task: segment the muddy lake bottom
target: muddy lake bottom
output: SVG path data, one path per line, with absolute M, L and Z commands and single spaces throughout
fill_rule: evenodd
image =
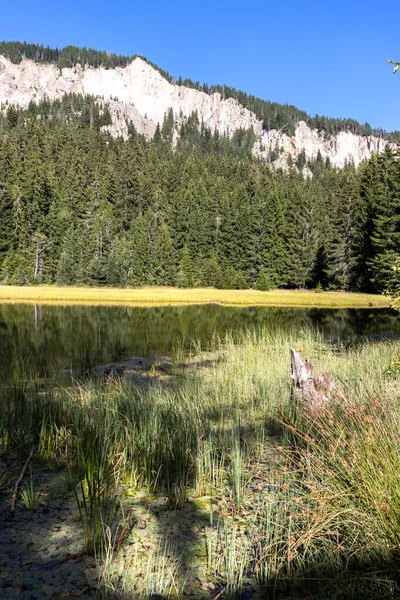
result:
M 264 498 L 280 484 L 277 476 L 278 458 L 275 449 L 279 442 L 277 438 L 271 437 L 265 441 L 262 461 L 246 466 L 246 485 L 240 509 L 236 507 L 232 496 L 221 489 L 201 497 L 192 497 L 189 492 L 182 509 L 170 510 L 166 495 L 150 493 L 145 489 L 134 490 L 125 485 L 119 487 L 119 500 L 123 505 L 129 530 L 118 552 L 113 553 L 112 570 L 117 580 L 124 577 L 131 590 L 139 590 L 132 597 L 141 598 L 140 591 L 146 579 L 157 576 L 157 571 L 149 572 L 149 565 L 166 561 L 172 565 L 176 579 L 175 585 L 181 589 L 180 597 L 206 600 L 214 597 L 226 588 L 224 568 L 227 539 L 222 538 L 233 533 L 237 547 L 251 543 L 252 526 L 257 518 L 256 507 L 260 498 Z M 20 499 L 13 514 L 10 510 L 11 489 L 3 490 L 0 500 L 0 598 L 24 598 L 30 600 L 72 598 L 101 598 L 104 594 L 99 566 L 102 561 L 84 553 L 81 522 L 74 494 L 70 489 L 68 471 L 48 469 L 34 459 L 31 465 L 31 475 L 27 477 L 35 492 L 35 507 L 28 510 Z M 7 471 L 14 482 L 20 472 L 20 461 L 9 459 L 0 463 L 1 472 Z M 248 583 L 244 588 L 241 598 L 262 598 L 257 587 Z M 209 570 L 211 559 L 217 566 L 212 575 Z M 153 598 L 162 598 L 154 593 Z

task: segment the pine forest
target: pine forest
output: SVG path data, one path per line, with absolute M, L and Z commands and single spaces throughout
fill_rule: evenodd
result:
M 0 283 L 21 285 L 44 283 L 120 286 L 173 285 L 183 287 L 213 286 L 226 289 L 317 288 L 380 292 L 391 282 L 400 253 L 400 162 L 392 149 L 355 168 L 350 164 L 339 171 L 319 155 L 311 163 L 302 155 L 287 173 L 272 170 L 269 165 L 252 158 L 253 131 L 238 130 L 230 138 L 207 129 L 195 113 L 181 123 L 177 144 L 172 143 L 176 120 L 171 110 L 148 142 L 130 125 L 129 140 L 114 139 L 100 127 L 111 123 L 109 108 L 90 97 L 67 95 L 61 101 L 32 103 L 24 110 L 10 106 L 0 117 Z M 302 172 L 305 165 L 312 177 Z

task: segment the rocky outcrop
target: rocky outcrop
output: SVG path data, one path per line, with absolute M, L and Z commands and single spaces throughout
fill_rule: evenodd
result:
M 304 150 L 307 159 L 315 159 L 319 152 L 323 159 L 329 158 L 333 165 L 341 168 L 347 163 L 352 162 L 357 165 L 364 160 L 369 159 L 373 153 L 383 152 L 387 144 L 386 140 L 372 136 L 364 137 L 347 132 L 341 132 L 335 136 L 325 137 L 324 132 L 309 128 L 304 122 L 300 122 L 296 128 L 295 137 L 290 137 L 280 131 L 272 130 L 264 133 L 256 140 L 253 151 L 257 156 L 268 156 L 273 151 L 277 151 L 280 155 L 274 164 L 283 168 L 287 166 L 288 155 L 292 157 L 293 164 L 297 159 L 300 153 Z
M 111 103 L 110 110 L 117 123 L 114 133 L 120 135 L 123 120 L 131 120 L 140 133 L 153 136 L 157 123 L 162 124 L 165 115 L 171 107 L 175 114 L 187 117 L 196 110 L 207 126 L 222 133 L 240 128 L 249 129 L 253 127 L 261 134 L 262 126 L 253 113 L 242 107 L 234 99 L 222 100 L 220 94 L 209 95 L 190 88 L 170 84 L 161 74 L 142 59 L 136 58 L 125 68 L 118 67 L 114 69 L 76 67 L 59 70 L 56 65 L 36 63 L 30 60 L 23 60 L 18 66 L 0 55 L 0 102 L 26 107 L 32 99 L 37 102 L 46 97 L 53 100 L 67 93 L 88 94 Z M 116 112 L 121 115 L 118 120 Z
M 88 94 L 108 103 L 113 123 L 107 128 L 113 136 L 127 137 L 129 121 L 133 123 L 137 131 L 148 137 L 153 136 L 158 122 L 162 124 L 165 115 L 171 107 L 179 122 L 196 111 L 206 126 L 219 132 L 231 134 L 239 128 L 247 130 L 252 128 L 256 136 L 253 152 L 256 156 L 274 159 L 274 166 L 286 169 L 289 161 L 295 162 L 303 149 L 308 159 L 316 158 L 319 152 L 323 158 L 329 158 L 333 165 L 341 167 L 347 162 L 353 162 L 357 165 L 375 152 L 380 152 L 385 148 L 386 140 L 373 137 L 363 137 L 343 132 L 326 140 L 323 132 L 310 129 L 303 121 L 298 124 L 293 138 L 280 131 L 273 130 L 265 131 L 254 113 L 245 108 L 233 99 L 223 99 L 219 93 L 209 95 L 191 88 L 171 84 L 155 69 L 138 56 L 128 66 L 112 69 L 84 67 L 65 68 L 61 70 L 55 65 L 38 63 L 25 59 L 19 64 L 13 64 L 6 58 L 0 55 L 0 105 L 3 110 L 10 104 L 26 108 L 31 100 L 38 102 L 46 97 L 51 100 L 62 97 L 65 93 Z

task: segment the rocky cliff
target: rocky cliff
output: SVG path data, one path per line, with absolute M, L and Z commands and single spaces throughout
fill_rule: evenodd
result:
M 274 129 L 266 132 L 254 113 L 245 108 L 233 99 L 223 99 L 219 93 L 209 95 L 191 88 L 171 84 L 155 69 L 140 58 L 136 58 L 127 66 L 113 69 L 81 67 L 59 69 L 56 65 L 38 63 L 25 59 L 19 64 L 14 64 L 0 55 L 0 106 L 3 110 L 11 104 L 26 108 L 31 100 L 38 102 L 46 97 L 52 101 L 66 93 L 87 94 L 108 102 L 113 122 L 108 128 L 113 136 L 127 136 L 127 123 L 132 122 L 138 131 L 148 137 L 153 136 L 158 122 L 162 124 L 165 115 L 171 107 L 178 122 L 196 111 L 206 126 L 221 133 L 231 134 L 239 128 L 247 130 L 252 128 L 256 136 L 253 152 L 257 157 L 272 158 L 275 166 L 287 168 L 288 160 L 295 162 L 303 149 L 307 159 L 315 159 L 319 151 L 323 158 L 329 158 L 333 165 L 341 167 L 348 161 L 352 161 L 357 165 L 372 154 L 384 150 L 387 141 L 372 136 L 364 137 L 344 132 L 326 139 L 323 132 L 310 129 L 303 121 L 297 125 L 294 138 Z

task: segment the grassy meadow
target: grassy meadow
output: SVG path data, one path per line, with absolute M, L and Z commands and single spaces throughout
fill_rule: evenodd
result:
M 342 292 L 331 292 L 307 290 L 275 290 L 266 292 L 255 290 L 223 290 L 212 288 L 203 288 L 185 289 L 169 287 L 113 288 L 75 287 L 71 286 L 61 287 L 49 285 L 47 286 L 0 286 L 0 302 L 22 302 L 52 304 L 124 305 L 131 304 L 142 306 L 150 305 L 189 304 L 216 304 L 236 306 L 247 306 L 251 305 L 266 306 L 290 306 L 316 308 L 384 308 L 390 306 L 390 299 L 384 296 L 358 293 Z
M 22 465 L 33 449 L 31 472 L 17 493 L 16 515 L 44 506 L 46 498 L 34 483 L 34 474 L 44 470 L 63 474 L 65 498 L 72 501 L 72 513 L 80 528 L 79 552 L 95 558 L 97 571 L 92 586 L 102 598 L 398 598 L 398 575 L 400 564 L 400 396 L 400 343 L 396 341 L 327 346 L 315 333 L 274 334 L 264 331 L 228 335 L 211 346 L 207 352 L 177 350 L 171 359 L 166 377 L 155 384 L 150 378 L 140 386 L 120 378 L 78 381 L 67 387 L 26 376 L 23 368 L 15 372 L 14 385 L 1 388 L 0 449 L 7 468 L 2 477 L 3 496 L 9 502 L 16 475 L 11 465 Z M 299 406 L 292 393 L 290 375 L 290 347 L 314 362 L 316 372 L 330 370 L 338 385 L 324 412 L 310 415 Z

